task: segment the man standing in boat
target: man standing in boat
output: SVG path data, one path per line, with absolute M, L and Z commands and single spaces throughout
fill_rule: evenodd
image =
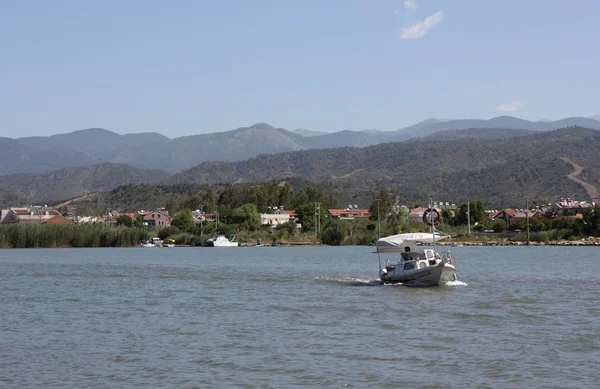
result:
M 410 248 L 409 246 L 405 246 L 404 252 L 403 252 L 401 256 L 402 256 L 404 260 L 412 260 L 412 258 L 409 253 L 410 252 Z

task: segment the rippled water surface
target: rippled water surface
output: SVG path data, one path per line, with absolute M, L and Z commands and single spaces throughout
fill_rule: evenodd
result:
M 361 388 L 384 387 L 423 388 L 593 388 L 600 382 L 600 247 L 464 247 L 454 249 L 460 281 L 451 286 L 428 288 L 378 285 L 377 258 L 369 247 L 265 247 L 259 248 L 69 249 L 0 250 L 0 387 L 17 388 L 123 388 L 142 387 L 165 388 L 285 388 L 292 387 Z

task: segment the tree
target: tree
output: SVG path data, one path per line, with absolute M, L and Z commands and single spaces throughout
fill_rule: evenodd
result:
M 482 201 L 471 201 L 469 202 L 461 203 L 458 207 L 456 211 L 455 216 L 453 220 L 455 225 L 467 225 L 469 218 L 471 226 L 476 224 L 474 223 L 483 224 L 487 224 L 489 220 L 489 217 L 484 208 Z M 470 214 L 470 218 L 467 216 L 467 210 Z
M 443 208 L 445 209 L 442 209 L 441 214 L 443 219 L 443 223 L 450 225 L 454 224 L 453 223 L 453 217 L 454 217 L 452 212 L 451 209 L 447 208 Z
M 181 233 L 180 229 L 172 225 L 164 228 L 161 228 L 158 232 L 158 237 L 163 240 L 169 237 L 174 236 L 175 236 Z
M 374 198 L 370 206 L 371 220 L 379 220 L 381 214 L 381 220 L 385 220 L 387 215 L 391 212 L 391 208 L 393 204 L 393 197 L 388 188 L 382 188 L 377 194 Z
M 205 206 L 204 212 L 210 213 L 214 212 L 215 208 L 215 195 L 212 189 L 208 188 L 204 194 L 203 195 L 201 204 Z
M 292 188 L 288 183 L 284 183 L 279 192 L 279 203 L 277 204 L 284 206 L 284 210 L 291 206 L 292 199 L 294 192 Z
M 276 226 L 276 230 L 279 231 L 284 231 L 286 232 L 288 237 L 294 235 L 297 229 L 297 226 L 295 222 L 291 221 L 288 222 L 284 223 L 283 223 Z
M 142 228 L 144 227 L 144 223 L 143 216 L 139 214 L 133 219 L 133 226 L 138 228 Z
M 259 213 L 255 204 L 248 203 L 241 206 L 234 211 L 237 217 L 241 218 L 241 222 L 248 226 L 248 227 L 253 226 L 258 226 L 260 222 L 260 217 Z
M 202 197 L 201 199 L 200 195 L 196 194 L 189 197 L 184 201 L 180 204 L 182 208 L 187 208 L 193 210 L 198 209 L 202 202 Z
M 345 222 L 341 220 L 334 219 L 329 221 L 324 228 L 321 236 L 321 240 L 324 244 L 333 245 L 341 245 L 346 237 L 347 230 L 347 226 Z
M 170 198 L 167 202 L 165 206 L 165 208 L 169 213 L 170 214 L 175 214 L 179 209 L 179 205 L 178 201 L 174 198 Z
M 596 204 L 594 208 L 587 208 L 583 210 L 583 220 L 585 224 L 584 230 L 586 234 L 596 235 L 596 236 L 600 235 L 600 205 Z
M 192 215 L 190 209 L 186 208 L 181 211 L 176 213 L 171 221 L 171 225 L 172 225 L 183 231 L 189 232 L 193 232 L 195 229 L 195 223 Z
M 417 202 L 413 202 L 410 206 L 410 210 L 411 209 L 419 208 L 423 206 L 423 203 L 420 201 L 415 201 Z
M 505 225 L 506 224 L 502 221 L 495 221 L 492 226 L 492 230 L 497 233 L 504 231 Z
M 315 229 L 314 223 L 315 217 L 315 211 L 317 208 L 317 203 L 310 202 L 300 206 L 296 209 L 303 231 L 310 231 Z M 320 209 L 319 220 L 321 225 L 323 225 L 326 218 L 325 207 L 321 204 Z
M 119 216 L 116 221 L 117 226 L 133 227 L 133 221 L 131 217 L 125 214 L 123 214 Z
M 304 191 L 300 191 L 295 193 L 292 199 L 292 203 L 295 209 L 296 208 L 300 206 L 309 202 L 307 194 Z

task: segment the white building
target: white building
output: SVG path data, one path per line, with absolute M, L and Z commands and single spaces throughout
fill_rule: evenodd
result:
M 286 223 L 290 221 L 290 215 L 286 213 L 278 214 L 265 214 L 261 213 L 260 216 L 260 224 L 263 225 L 268 225 L 274 227 L 278 225 Z

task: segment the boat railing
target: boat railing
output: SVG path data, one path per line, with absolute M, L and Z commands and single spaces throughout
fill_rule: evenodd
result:
M 443 252 L 441 255 L 442 260 L 444 260 L 449 264 L 454 265 L 454 259 L 451 254 L 450 251 L 445 251 L 447 252 Z

